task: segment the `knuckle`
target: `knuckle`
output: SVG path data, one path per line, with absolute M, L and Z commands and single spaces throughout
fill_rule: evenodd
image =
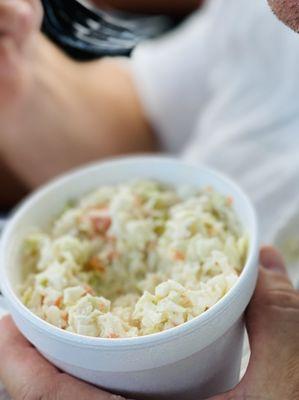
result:
M 4 2 L 2 5 L 0 2 L 0 17 L 2 21 L 9 22 L 11 27 L 14 29 L 19 29 L 24 32 L 31 29 L 34 24 L 36 12 L 30 3 L 23 1 L 18 1 L 14 2 Z
M 43 16 L 43 11 L 42 2 L 39 0 L 27 0 L 27 2 L 31 5 L 34 15 L 34 20 L 35 24 L 39 26 L 41 23 Z

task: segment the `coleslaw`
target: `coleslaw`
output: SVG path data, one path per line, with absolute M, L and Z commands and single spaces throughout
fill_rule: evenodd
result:
M 24 281 L 20 288 L 20 299 L 36 315 L 59 328 L 82 335 L 115 339 L 147 335 L 163 331 L 180 325 L 202 314 L 220 300 L 235 284 L 243 268 L 247 254 L 248 240 L 233 208 L 233 199 L 222 195 L 211 188 L 198 189 L 185 187 L 175 188 L 156 181 L 142 180 L 111 186 L 101 187 L 79 200 L 70 203 L 46 231 L 36 229 L 25 238 L 22 254 Z

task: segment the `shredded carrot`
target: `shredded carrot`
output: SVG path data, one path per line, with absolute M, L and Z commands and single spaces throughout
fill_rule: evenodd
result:
M 67 322 L 68 318 L 68 312 L 64 310 L 64 311 L 61 312 L 61 316 L 64 321 Z
M 61 311 L 62 324 L 61 328 L 62 326 L 62 329 L 65 329 L 67 327 L 68 317 L 68 313 L 65 311 Z
M 55 300 L 54 304 L 56 307 L 61 308 L 62 304 L 63 298 L 64 297 L 60 296 Z
M 89 261 L 87 264 L 87 268 L 91 270 L 93 270 L 97 272 L 104 273 L 106 272 L 106 267 L 98 257 L 94 256 L 89 260 Z
M 185 259 L 185 255 L 180 251 L 176 250 L 175 252 L 174 250 L 174 259 L 180 261 L 184 261 Z
M 91 222 L 93 226 L 94 231 L 101 234 L 106 233 L 110 226 L 112 221 L 111 222 L 111 218 L 108 216 L 95 216 L 91 217 Z
M 109 211 L 109 208 L 107 204 L 99 204 L 97 205 L 89 208 L 92 210 L 99 210 L 107 212 Z
M 120 336 L 114 333 L 110 333 L 112 334 L 108 335 L 108 338 L 112 339 L 116 339 L 120 337 Z
M 99 310 L 102 312 L 106 311 L 105 310 L 105 305 L 103 304 L 99 304 Z

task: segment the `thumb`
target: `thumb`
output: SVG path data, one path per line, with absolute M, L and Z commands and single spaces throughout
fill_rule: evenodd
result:
M 248 370 L 245 376 L 244 382 L 251 382 L 251 387 L 255 386 L 257 389 L 258 383 L 265 382 L 276 382 L 276 389 L 283 387 L 283 381 L 288 382 L 288 372 L 284 377 L 282 371 L 287 371 L 295 356 L 296 362 L 296 366 L 298 361 L 298 333 L 299 311 L 299 295 L 293 287 L 288 275 L 282 256 L 274 248 L 266 247 L 261 250 L 260 256 L 261 268 L 256 290 L 252 300 L 247 311 L 247 326 L 251 351 L 251 356 Z
M 263 298 L 268 290 L 294 290 L 293 286 L 289 278 L 286 266 L 284 260 L 282 256 L 277 250 L 272 247 L 262 247 L 260 254 L 261 273 L 258 281 L 257 288 L 255 294 L 255 298 L 258 297 Z
M 253 298 L 249 307 L 249 315 L 254 307 L 258 312 L 257 307 L 263 305 L 277 305 L 283 306 L 287 302 L 287 303 L 291 300 L 289 294 L 294 292 L 294 289 L 288 275 L 286 267 L 283 258 L 279 252 L 272 247 L 265 247 L 261 249 L 260 256 L 260 261 L 261 267 L 256 289 Z M 286 299 L 282 298 L 286 296 Z
M 294 289 L 288 277 L 287 272 L 282 256 L 274 249 L 270 247 L 266 247 L 261 250 L 260 259 L 261 267 L 256 290 L 246 313 L 246 320 L 251 350 L 250 362 L 246 373 L 240 384 L 230 392 L 214 397 L 208 400 L 227 400 L 248 398 L 294 399 L 299 397 L 285 394 L 293 391 L 298 382 L 299 328 L 299 294 Z
M 282 312 L 284 308 L 290 307 L 298 302 L 297 296 L 288 276 L 284 261 L 282 257 L 278 251 L 271 247 L 264 247 L 260 253 L 260 259 L 261 267 L 256 289 L 253 297 L 247 311 L 247 326 L 252 352 L 257 344 L 265 341 L 268 336 L 274 336 L 271 329 L 270 320 L 273 316 Z

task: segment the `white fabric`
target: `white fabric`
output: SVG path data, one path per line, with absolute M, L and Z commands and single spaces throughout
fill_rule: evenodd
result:
M 284 232 L 278 244 L 286 249 L 291 234 L 293 238 L 291 256 L 299 252 L 299 239 L 294 245 L 294 228 L 290 232 L 285 228 L 299 209 L 299 37 L 275 18 L 265 0 L 206 0 L 206 5 L 173 34 L 162 39 L 139 46 L 133 55 L 131 66 L 138 91 L 146 112 L 157 132 L 164 150 L 192 161 L 206 163 L 228 174 L 238 181 L 256 203 L 261 224 L 261 242 L 273 242 L 280 231 Z

